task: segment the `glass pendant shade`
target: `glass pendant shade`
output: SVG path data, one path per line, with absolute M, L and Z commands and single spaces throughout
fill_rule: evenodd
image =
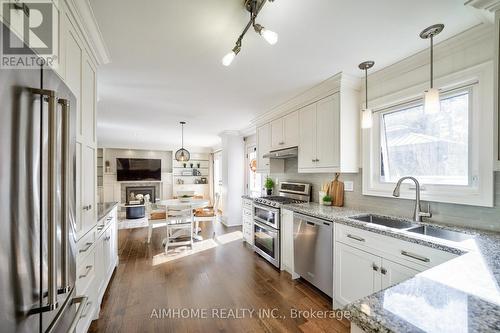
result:
M 439 89 L 435 88 L 431 88 L 424 93 L 424 112 L 427 114 L 431 114 L 438 113 L 440 110 L 440 96 Z
M 176 151 L 175 155 L 175 159 L 180 162 L 185 162 L 190 160 L 190 153 L 186 149 L 182 148 L 177 151 Z
M 364 129 L 368 129 L 372 127 L 372 110 L 370 109 L 363 109 L 362 114 L 362 128 Z
M 185 162 L 190 160 L 190 154 L 188 150 L 184 149 L 183 144 L 183 128 L 185 124 L 185 122 L 180 122 L 182 129 L 182 135 L 181 133 L 182 142 L 181 149 L 177 150 L 175 154 L 175 159 L 179 162 Z

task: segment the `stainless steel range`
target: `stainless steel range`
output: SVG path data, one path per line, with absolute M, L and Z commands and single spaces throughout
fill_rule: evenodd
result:
M 287 204 L 309 202 L 310 200 L 311 188 L 310 184 L 287 182 L 282 182 L 279 186 L 279 195 L 256 198 L 253 203 L 254 233 L 254 251 L 278 268 L 280 267 L 280 210 L 282 206 Z

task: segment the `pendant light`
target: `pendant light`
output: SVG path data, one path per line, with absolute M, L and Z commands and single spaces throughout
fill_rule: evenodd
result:
M 362 112 L 362 128 L 366 129 L 367 128 L 371 128 L 372 126 L 372 111 L 368 106 L 368 69 L 372 68 L 374 65 L 374 61 L 366 61 L 358 65 L 360 69 L 365 71 L 365 107 Z
M 182 146 L 175 154 L 175 159 L 180 162 L 184 162 L 189 161 L 190 157 L 190 152 L 183 148 L 183 129 L 186 122 L 182 121 L 183 122 L 180 122 L 182 129 Z
M 434 37 L 440 33 L 444 28 L 444 24 L 436 24 L 424 29 L 420 34 L 421 39 L 430 39 L 430 89 L 424 92 L 424 113 L 435 113 L 440 111 L 440 96 L 439 89 L 434 88 L 433 81 L 433 41 Z

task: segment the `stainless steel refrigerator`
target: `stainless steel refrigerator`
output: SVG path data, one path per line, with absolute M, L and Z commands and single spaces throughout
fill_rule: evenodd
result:
M 43 67 L 29 69 L 0 69 L 0 332 L 67 332 L 73 329 L 86 305 L 86 297 L 75 296 L 75 202 L 76 198 L 75 159 L 76 101 L 73 94 L 53 71 Z

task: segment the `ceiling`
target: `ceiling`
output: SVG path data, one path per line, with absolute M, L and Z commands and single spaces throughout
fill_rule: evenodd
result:
M 427 47 L 429 42 L 422 40 L 417 36 L 423 28 L 435 23 L 443 23 L 447 26 L 437 41 L 445 39 L 480 23 L 482 19 L 473 9 L 463 5 L 463 0 L 349 0 L 276 0 L 265 5 L 258 18 L 258 22 L 279 34 L 279 42 L 272 47 L 251 29 L 244 37 L 242 50 L 229 68 L 221 65 L 221 57 L 232 49 L 238 36 L 249 19 L 240 0 L 151 0 L 147 1 L 127 0 L 90 0 L 93 10 L 110 53 L 112 62 L 99 68 L 98 91 L 98 139 L 100 145 L 108 147 L 146 148 L 177 147 L 180 143 L 180 121 L 186 121 L 185 144 L 191 147 L 210 147 L 219 143 L 218 134 L 225 130 L 239 130 L 248 126 L 251 119 L 341 71 L 361 76 L 357 64 L 368 59 L 376 61 L 375 69 L 380 69 Z

